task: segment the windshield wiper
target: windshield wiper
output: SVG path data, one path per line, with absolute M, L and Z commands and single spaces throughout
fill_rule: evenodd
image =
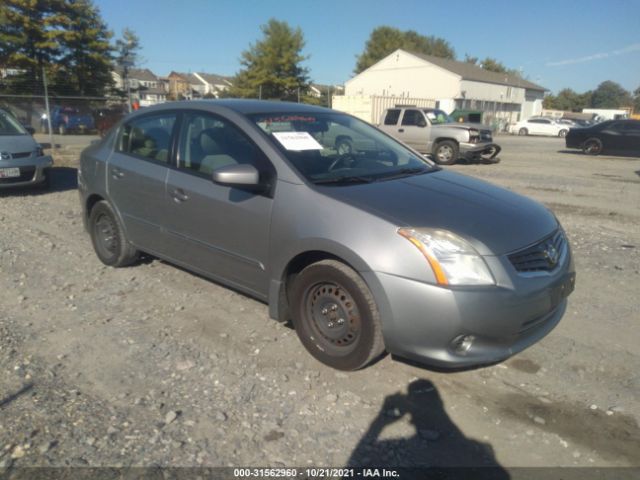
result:
M 324 184 L 331 184 L 364 183 L 370 183 L 376 180 L 371 177 L 357 176 L 340 176 L 338 177 L 326 178 L 313 181 L 313 183 L 317 185 Z
M 414 167 L 412 168 L 405 168 L 398 170 L 392 172 L 387 175 L 384 175 L 378 178 L 381 180 L 386 180 L 405 177 L 408 176 L 430 172 L 435 170 L 419 167 Z

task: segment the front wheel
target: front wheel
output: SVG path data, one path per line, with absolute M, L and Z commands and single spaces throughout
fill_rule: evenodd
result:
M 518 133 L 520 136 L 524 136 L 528 135 L 528 130 L 525 128 L 521 128 L 518 132 Z
M 562 138 L 566 137 L 566 136 L 568 132 L 566 129 L 562 129 L 564 130 L 560 130 L 558 134 L 559 137 Z
M 378 357 L 384 352 L 379 313 L 371 292 L 360 276 L 348 266 L 336 260 L 323 260 L 307 267 L 296 276 L 290 291 L 294 328 L 303 345 L 317 360 L 333 368 L 350 371 L 362 368 Z
M 597 138 L 590 138 L 585 141 L 582 146 L 582 149 L 585 154 L 592 155 L 598 155 L 602 152 L 603 148 L 602 142 Z
M 111 207 L 107 202 L 103 200 L 95 204 L 91 210 L 89 217 L 89 231 L 94 249 L 99 259 L 106 265 L 114 267 L 123 267 L 132 264 L 138 258 L 139 252 L 130 243 L 126 237 L 124 231 Z
M 450 140 L 445 140 L 437 143 L 434 153 L 435 160 L 438 164 L 445 165 L 451 165 L 455 163 L 458 157 L 459 150 L 458 145 L 454 142 Z

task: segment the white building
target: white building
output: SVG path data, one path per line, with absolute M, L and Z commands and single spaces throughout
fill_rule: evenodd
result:
M 480 110 L 485 112 L 484 122 L 489 123 L 495 119 L 501 122 L 512 122 L 541 113 L 545 88 L 514 75 L 488 71 L 469 63 L 409 52 L 398 49 L 369 68 L 349 80 L 345 84 L 345 97 L 396 97 L 398 103 L 408 103 L 404 99 L 431 101 L 435 107 L 450 113 L 454 110 Z M 339 97 L 334 97 L 334 109 L 340 106 L 335 100 Z M 375 122 L 378 118 L 366 119 Z
M 142 69 L 130 68 L 126 80 L 122 69 L 118 69 L 112 72 L 112 76 L 116 88 L 125 92 L 130 91 L 132 102 L 138 102 L 140 106 L 149 106 L 166 102 L 167 93 L 161 81 L 153 72 L 148 69 Z

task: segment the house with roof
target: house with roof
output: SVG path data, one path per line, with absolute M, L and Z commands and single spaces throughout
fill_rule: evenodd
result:
M 201 97 L 213 97 L 218 98 L 222 92 L 228 89 L 232 85 L 231 78 L 215 74 L 205 73 L 193 73 L 193 75 L 200 83 L 202 85 L 201 90 Z
M 541 114 L 545 88 L 516 75 L 487 71 L 473 64 L 398 49 L 364 71 L 345 82 L 345 98 L 334 97 L 333 107 L 339 109 L 342 104 L 358 104 L 353 101 L 357 96 L 366 99 L 371 103 L 371 97 L 390 99 L 385 102 L 388 107 L 390 103 L 403 104 L 409 103 L 439 108 L 450 114 L 454 110 L 477 110 L 485 113 L 485 123 L 492 121 L 513 122 Z M 369 121 L 377 122 L 379 118 L 366 118 Z M 371 110 L 374 117 L 377 113 Z
M 130 68 L 126 74 L 122 68 L 118 68 L 112 72 L 112 76 L 115 88 L 124 92 L 130 92 L 132 103 L 137 102 L 140 106 L 144 107 L 166 102 L 167 98 L 167 94 L 159 77 L 154 74 L 150 69 L 144 69 Z

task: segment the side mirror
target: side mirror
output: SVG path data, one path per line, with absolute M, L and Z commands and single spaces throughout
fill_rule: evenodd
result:
M 243 164 L 234 164 L 215 169 L 212 173 L 212 179 L 214 183 L 229 186 L 251 186 L 255 187 L 259 185 L 259 172 L 253 165 Z

